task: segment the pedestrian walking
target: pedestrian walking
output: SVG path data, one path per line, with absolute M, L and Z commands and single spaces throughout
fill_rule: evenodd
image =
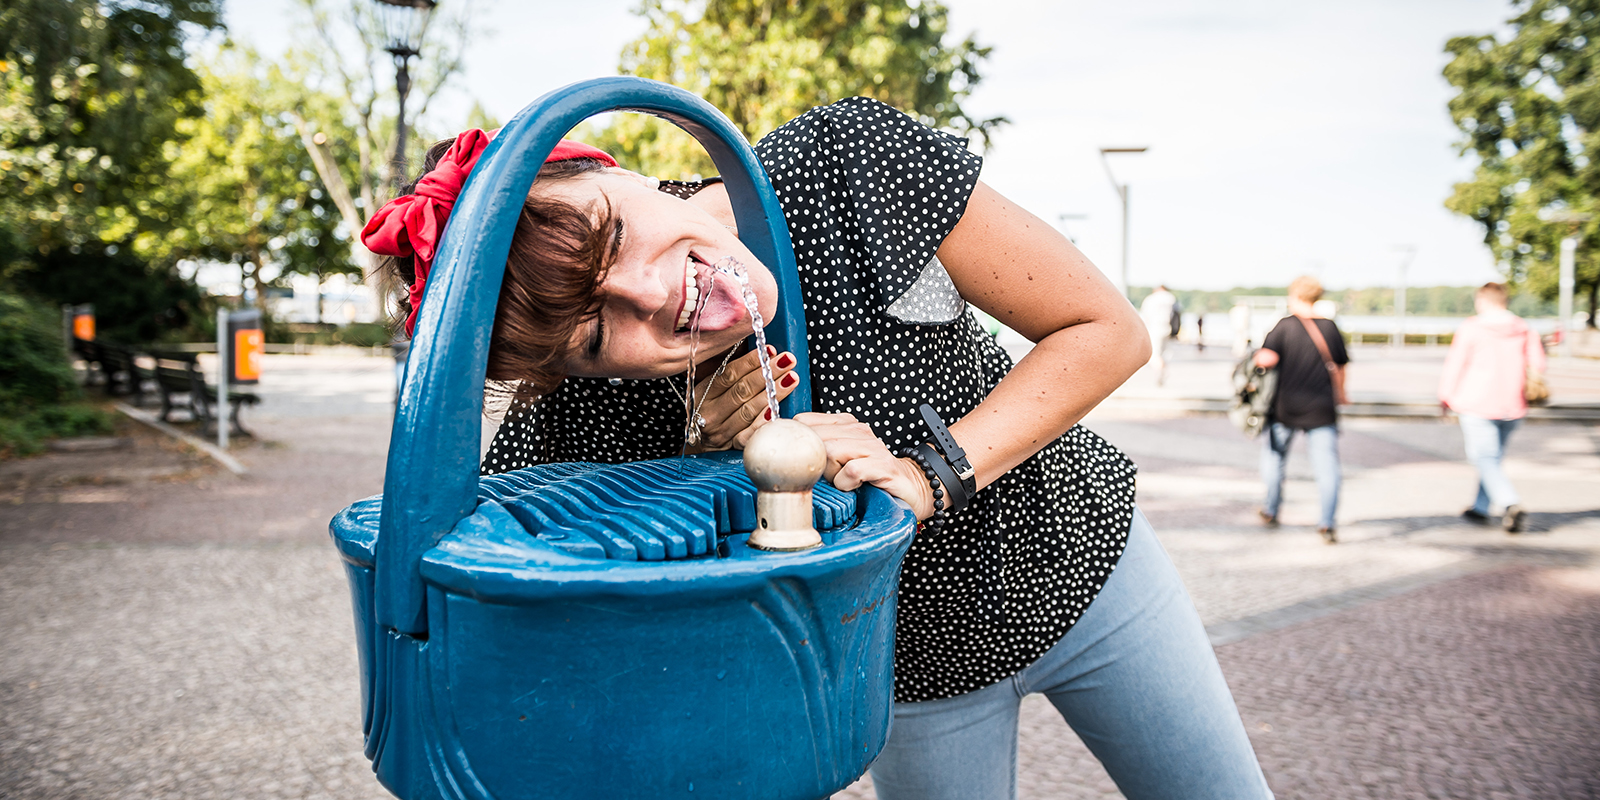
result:
M 1344 378 L 1348 356 L 1337 324 L 1314 314 L 1313 305 L 1323 294 L 1323 286 L 1312 276 L 1300 276 L 1288 288 L 1289 315 L 1278 322 L 1266 336 L 1254 359 L 1259 367 L 1277 370 L 1278 378 L 1262 449 L 1261 470 L 1266 490 L 1265 504 L 1259 513 L 1265 525 L 1277 526 L 1290 442 L 1296 433 L 1306 433 L 1322 507 L 1317 530 L 1328 544 L 1336 544 L 1336 516 L 1341 480 L 1338 450 L 1337 407 L 1345 403 Z
M 1152 529 L 1135 507 L 1133 463 L 1077 422 L 1149 358 L 1135 309 L 1069 241 L 977 179 L 981 161 L 964 143 L 868 98 L 818 106 L 756 144 L 793 235 L 806 316 L 816 412 L 796 415 L 827 443 L 826 479 L 845 491 L 870 482 L 906 502 L 925 523 L 904 560 L 897 607 L 893 733 L 871 769 L 879 798 L 1014 798 L 1019 708 L 1025 694 L 1043 693 L 1079 733 L 1129 798 L 1270 798 L 1270 793 L 1198 615 Z M 570 142 L 534 183 L 512 241 L 488 354 L 489 390 L 510 386 L 516 398 L 481 466 L 491 474 L 554 461 L 618 462 L 741 447 L 768 415 L 758 353 L 747 349 L 753 314 L 740 299 L 750 295 L 765 320 L 777 308 L 776 278 L 738 239 L 731 201 L 720 180 L 669 183 L 621 170 L 607 154 Z M 408 283 L 413 310 L 421 302 L 436 233 L 489 136 L 475 129 L 430 149 L 418 190 L 375 217 L 363 239 Z M 1016 365 L 967 311 L 966 297 L 1038 345 Z M 778 392 L 788 394 L 799 382 L 794 354 L 773 352 Z M 746 284 L 716 267 L 740 264 Z M 918 412 L 930 403 L 951 425 Z
M 1177 335 L 1174 317 L 1181 313 L 1177 298 L 1163 285 L 1157 285 L 1155 290 L 1142 301 L 1139 313 L 1148 331 L 1152 348 L 1152 354 L 1150 362 L 1156 369 L 1156 382 L 1159 387 L 1164 383 L 1166 364 L 1166 353 L 1168 341 Z
M 1505 284 L 1490 282 L 1479 288 L 1475 295 L 1476 315 L 1466 320 L 1456 332 L 1445 362 L 1438 392 L 1442 409 L 1455 411 L 1461 428 L 1467 460 L 1477 468 L 1479 478 L 1476 498 L 1461 516 L 1484 525 L 1495 508 L 1503 509 L 1502 524 L 1508 533 L 1521 532 L 1526 514 L 1516 489 L 1505 474 L 1501 463 L 1509 438 L 1527 412 L 1528 388 L 1535 385 L 1542 389 L 1546 359 L 1541 340 L 1525 321 L 1507 309 L 1508 294 Z

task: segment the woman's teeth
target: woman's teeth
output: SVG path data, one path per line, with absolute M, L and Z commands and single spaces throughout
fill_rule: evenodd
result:
M 677 321 L 677 330 L 682 331 L 687 329 L 698 305 L 700 291 L 697 282 L 698 271 L 695 266 L 694 257 L 687 258 L 686 265 L 684 296 L 684 302 Z

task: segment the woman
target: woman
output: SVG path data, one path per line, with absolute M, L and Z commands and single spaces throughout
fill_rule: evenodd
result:
M 1297 432 L 1306 433 L 1321 503 L 1318 532 L 1328 545 L 1337 543 L 1336 514 L 1342 475 L 1338 452 L 1337 406 L 1345 404 L 1344 375 L 1348 357 L 1339 328 L 1333 321 L 1316 316 L 1313 306 L 1323 293 L 1323 286 L 1312 276 L 1300 276 L 1288 286 L 1289 314 L 1268 333 L 1255 356 L 1255 364 L 1266 369 L 1277 368 L 1278 377 L 1262 451 L 1261 471 L 1266 490 L 1266 501 L 1259 513 L 1266 526 L 1277 527 L 1290 443 Z
M 1442 372 L 1438 395 L 1443 409 L 1456 411 L 1468 460 L 1478 469 L 1479 479 L 1475 500 L 1461 515 L 1469 521 L 1487 525 L 1493 506 L 1503 510 L 1501 524 L 1508 533 L 1521 533 L 1526 517 L 1519 495 L 1500 464 L 1509 438 L 1528 411 L 1525 383 L 1531 375 L 1542 376 L 1547 361 L 1539 337 L 1523 320 L 1507 309 L 1508 293 L 1505 284 L 1490 281 L 1475 292 L 1475 315 L 1464 322 L 1456 331 Z
M 904 561 L 897 622 L 895 726 L 872 771 L 880 798 L 1014 797 L 1018 701 L 1027 692 L 1045 692 L 1130 798 L 1270 797 L 1199 619 L 1147 523 L 1133 506 L 1133 467 L 1126 457 L 1075 423 L 1150 357 L 1141 319 L 1110 283 L 1060 235 L 977 180 L 980 162 L 960 140 L 931 130 L 878 102 L 857 98 L 814 109 L 766 137 L 755 148 L 784 209 L 800 269 L 816 412 L 797 416 L 824 437 L 830 461 L 824 476 L 845 491 L 871 483 L 908 502 L 925 525 Z M 487 473 L 553 461 L 620 461 L 674 456 L 686 449 L 739 447 L 767 419 L 756 354 L 739 352 L 751 324 L 732 276 L 713 267 L 736 262 L 746 269 L 764 319 L 777 303 L 773 276 L 738 242 L 727 194 L 718 181 L 661 184 L 616 168 L 607 155 L 571 149 L 540 174 L 517 229 L 492 337 L 488 376 L 512 406 L 483 464 Z M 972 485 L 933 486 L 926 474 L 951 466 L 908 454 L 930 438 L 916 411 L 921 402 L 932 403 L 970 459 Z M 1015 367 L 965 309 L 968 300 L 1037 343 Z M 468 132 L 437 160 L 447 185 L 475 159 Z M 381 235 L 423 215 L 404 213 L 373 222 L 381 246 L 402 237 Z M 781 394 L 794 389 L 793 356 L 774 354 Z M 396 270 L 409 282 L 423 263 L 396 246 Z

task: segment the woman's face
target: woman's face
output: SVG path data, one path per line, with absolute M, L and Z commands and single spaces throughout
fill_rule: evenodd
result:
M 561 182 L 541 190 L 598 214 L 608 204 L 618 220 L 616 257 L 599 289 L 601 308 L 597 318 L 576 329 L 567 365 L 568 375 L 596 377 L 653 378 L 684 372 L 689 361 L 694 328 L 699 327 L 698 361 L 726 351 L 753 332 L 738 280 L 710 267 L 731 257 L 744 265 L 765 322 L 773 318 L 778 292 L 772 274 L 716 217 L 698 205 L 652 189 L 638 176 L 616 169 Z

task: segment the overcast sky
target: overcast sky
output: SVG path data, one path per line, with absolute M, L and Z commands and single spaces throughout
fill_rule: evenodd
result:
M 1451 91 L 1440 75 L 1448 37 L 1499 30 L 1511 9 L 1505 0 L 1345 0 L 1339 3 L 1287 3 L 1262 0 L 1143 0 L 1133 3 L 1027 0 L 948 0 L 953 38 L 970 32 L 995 50 L 968 108 L 980 117 L 1004 114 L 1012 120 L 988 152 L 982 179 L 1054 225 L 1062 214 L 1087 215 L 1064 223 L 1081 248 L 1109 275 L 1121 269 L 1121 206 L 1097 155 L 1101 146 L 1149 146 L 1146 154 L 1114 157 L 1116 176 L 1132 185 L 1130 276 L 1135 285 L 1164 281 L 1178 289 L 1282 284 L 1307 271 L 1334 288 L 1393 284 L 1410 245 L 1409 285 L 1468 285 L 1496 276 L 1478 226 L 1442 208 L 1453 183 L 1471 176 L 1471 163 L 1455 154 L 1458 135 L 1445 110 Z M 479 0 L 491 32 L 472 49 L 460 87 L 438 105 L 431 128 L 457 128 L 475 99 L 503 121 L 545 91 L 577 80 L 614 74 L 620 47 L 644 29 L 631 0 L 592 0 L 577 5 L 546 0 Z M 232 35 L 272 54 L 306 30 L 291 0 L 228 0 L 227 13 Z

